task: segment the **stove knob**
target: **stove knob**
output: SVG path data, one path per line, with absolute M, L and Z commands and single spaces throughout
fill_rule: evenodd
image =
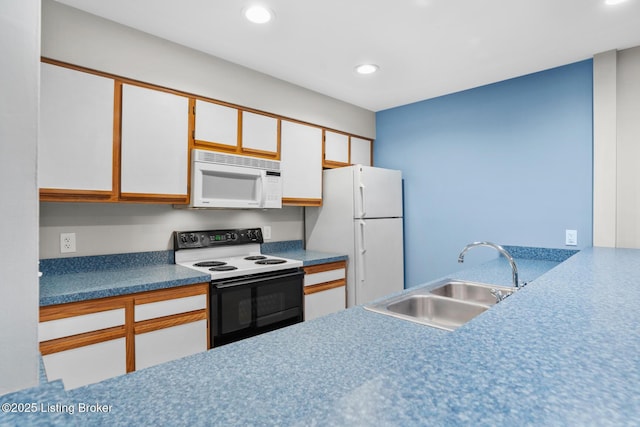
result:
M 198 237 L 194 234 L 192 234 L 194 233 L 190 234 L 190 238 L 191 242 L 195 243 L 196 242 L 198 241 Z
M 187 243 L 187 236 L 185 234 L 181 234 L 180 237 L 180 241 L 183 243 Z

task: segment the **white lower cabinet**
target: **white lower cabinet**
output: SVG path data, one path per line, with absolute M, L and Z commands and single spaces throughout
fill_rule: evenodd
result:
M 66 389 L 72 389 L 199 352 L 208 350 L 209 341 L 208 283 L 115 297 L 42 307 L 40 311 L 39 336 L 40 348 L 48 380 L 61 379 Z
M 66 390 L 94 383 L 126 373 L 126 338 L 121 338 L 84 346 L 42 356 L 48 380 L 62 379 Z
M 305 320 L 311 320 L 322 316 L 340 311 L 346 309 L 345 298 L 346 300 L 345 287 L 343 286 L 307 295 L 305 295 Z
M 207 320 L 198 321 L 145 333 L 135 335 L 135 365 L 137 370 L 180 358 L 207 350 Z
M 346 261 L 337 262 L 305 267 L 304 292 L 304 317 L 305 321 L 314 319 L 322 316 L 340 311 L 346 308 Z
M 208 324 L 207 305 L 208 295 L 204 293 L 171 298 L 171 292 L 161 291 L 153 294 L 136 299 L 134 315 L 135 322 L 135 370 L 141 369 L 204 351 L 208 350 Z

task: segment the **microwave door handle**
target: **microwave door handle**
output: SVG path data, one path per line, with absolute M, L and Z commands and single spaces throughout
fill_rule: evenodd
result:
M 260 207 L 264 208 L 266 203 L 266 190 L 265 192 L 267 175 L 263 173 L 260 176 L 259 183 L 260 181 L 258 192 L 259 190 L 259 197 L 258 195 L 259 205 Z

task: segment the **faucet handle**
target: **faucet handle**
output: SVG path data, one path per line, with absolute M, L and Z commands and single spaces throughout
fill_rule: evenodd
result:
M 498 303 L 505 299 L 506 297 L 506 295 L 502 293 L 502 291 L 495 289 L 497 288 L 492 288 L 490 291 L 490 292 L 496 299 L 496 303 Z

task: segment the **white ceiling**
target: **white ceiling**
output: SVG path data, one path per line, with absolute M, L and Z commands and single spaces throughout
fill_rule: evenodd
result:
M 587 59 L 603 51 L 640 46 L 640 0 L 630 0 L 614 7 L 605 5 L 602 0 L 242 0 L 56 0 L 62 3 L 207 53 L 373 111 L 377 111 Z M 243 8 L 256 2 L 266 5 L 276 13 L 276 19 L 262 26 L 248 23 L 242 16 Z M 375 75 L 359 76 L 354 71 L 354 66 L 364 62 L 374 62 L 381 67 Z

